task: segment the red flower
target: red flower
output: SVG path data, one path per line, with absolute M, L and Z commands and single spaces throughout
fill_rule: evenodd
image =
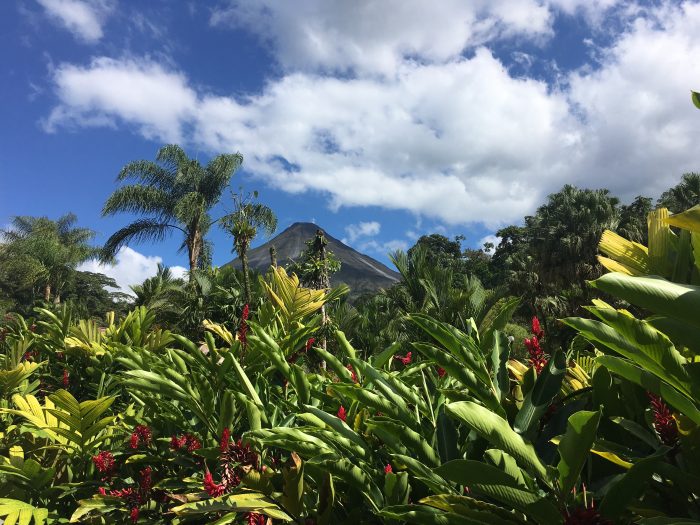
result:
M 536 316 L 532 318 L 532 327 L 533 337 L 525 339 L 524 342 L 529 355 L 528 360 L 531 366 L 535 368 L 536 372 L 540 374 L 543 368 L 547 365 L 549 357 L 541 348 L 540 341 L 543 337 L 544 333 Z
M 174 450 L 179 450 L 185 447 L 188 452 L 192 452 L 201 448 L 201 442 L 194 436 L 188 433 L 187 433 L 179 437 L 177 436 L 172 436 L 170 446 Z
M 241 343 L 245 348 L 247 342 L 247 331 L 248 329 L 247 320 L 249 316 L 249 305 L 245 303 L 241 316 L 239 328 L 239 332 L 238 336 Z
M 357 383 L 357 376 L 351 364 L 347 364 L 349 365 L 346 365 L 346 369 L 350 371 L 352 380 L 355 383 Z
M 186 435 L 181 437 L 173 436 L 171 438 L 170 447 L 174 450 L 179 450 L 185 446 L 186 444 Z
M 64 368 L 63 372 L 62 381 L 63 387 L 67 389 L 70 385 L 69 374 L 68 370 Z
M 411 362 L 412 358 L 412 353 L 410 350 L 405 356 L 395 355 L 394 357 L 399 360 L 401 361 L 404 366 L 408 365 Z
M 98 471 L 104 475 L 102 480 L 111 478 L 114 470 L 115 464 L 114 457 L 111 452 L 107 451 L 101 451 L 99 454 L 92 457 L 93 462 Z
M 315 342 L 315 338 L 312 337 L 308 339 L 305 346 L 305 351 L 308 352 L 311 347 Z
M 536 316 L 533 316 L 532 321 L 532 332 L 535 336 L 537 339 L 541 339 L 544 335 L 544 331 L 541 328 L 540 322 Z
M 267 520 L 265 515 L 256 513 L 247 513 L 248 525 L 265 525 Z
M 220 451 L 223 452 L 227 451 L 229 449 L 230 435 L 230 430 L 227 428 L 225 428 L 222 433 L 222 436 L 220 442 Z
M 384 471 L 386 474 L 394 472 L 393 471 L 391 464 L 387 464 L 384 469 Z
M 672 412 L 666 403 L 658 396 L 648 393 L 654 418 L 653 427 L 662 443 L 669 446 L 676 445 L 678 438 L 678 429 Z
M 149 466 L 144 469 L 140 471 L 140 476 L 139 485 L 141 490 L 145 493 L 149 492 L 152 487 L 152 468 Z
M 132 522 L 132 523 L 136 523 L 138 521 L 139 513 L 139 506 L 135 506 L 131 509 L 130 514 L 130 518 Z
M 346 411 L 345 408 L 341 405 L 337 413 L 337 417 L 343 421 L 345 422 L 347 417 Z
M 612 522 L 602 517 L 596 509 L 592 506 L 590 507 L 579 507 L 571 512 L 567 512 L 565 516 L 564 525 L 612 525 Z
M 446 374 L 446 370 L 444 368 L 440 367 L 438 367 L 437 372 L 439 378 L 443 378 Z
M 130 447 L 133 449 L 137 449 L 141 445 L 147 446 L 150 445 L 152 438 L 152 432 L 150 428 L 144 425 L 137 425 L 131 435 L 130 440 Z
M 203 482 L 204 490 L 212 497 L 217 497 L 223 495 L 225 491 L 224 485 L 215 483 L 212 474 L 208 469 L 205 474 Z

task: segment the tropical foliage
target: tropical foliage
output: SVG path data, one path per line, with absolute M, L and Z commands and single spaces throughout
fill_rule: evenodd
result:
M 410 250 L 391 255 L 402 279 L 396 286 L 351 302 L 346 287 L 328 285 L 335 262 L 319 233 L 293 271 L 273 265 L 263 274 L 205 265 L 205 233 L 215 223 L 209 215 L 241 158 L 222 155 L 204 167 L 173 145 L 164 147 L 154 163 L 143 161 L 127 165 L 120 178 L 135 177 L 138 184 L 122 187 L 107 201 L 106 211 L 135 211 L 149 215 L 109 238 L 106 254 L 128 240 L 160 235 L 172 226 L 182 229 L 191 265 L 188 279 L 177 278 L 165 267 L 132 290 L 128 304 L 103 289 L 115 283 L 76 269 L 79 263 L 95 255 L 90 231 L 75 227 L 75 218 L 49 219 L 19 218 L 0 243 L 0 282 L 16 308 L 0 320 L 0 519 L 6 524 L 112 523 L 313 524 L 661 524 L 700 523 L 700 320 L 700 205 L 673 214 L 642 196 L 623 206 L 607 192 L 564 187 L 521 225 L 501 229 L 499 245 L 463 251 L 461 243 L 436 234 L 422 237 Z M 276 222 L 270 208 L 239 198 L 233 211 L 221 220 L 242 260 L 258 230 L 273 231 Z M 689 177 L 666 196 L 679 203 L 693 201 Z M 8 285 L 13 269 L 25 271 L 16 289 Z
M 603 266 L 617 270 L 595 280 L 592 287 L 648 313 L 642 319 L 597 298 L 588 309 L 595 318 L 571 317 L 563 321 L 579 334 L 565 347 L 555 346 L 537 317 L 531 320 L 525 358 L 515 359 L 505 330 L 518 301 L 464 300 L 409 283 L 414 269 L 398 260 L 414 310 L 399 314 L 414 337 L 402 351 L 397 344 L 369 353 L 339 329 L 327 351 L 315 343 L 322 326 L 321 307 L 346 291 L 306 289 L 280 266 L 261 280 L 265 298 L 252 308 L 245 306 L 235 322 L 204 321 L 202 339 L 194 340 L 157 326 L 153 292 L 147 302 L 119 320 L 109 315 L 102 329 L 95 321 L 75 320 L 69 308 L 37 310 L 33 325 L 17 314 L 4 323 L 1 382 L 3 431 L 0 437 L 0 511 L 7 522 L 282 523 L 691 523 L 698 519 L 700 384 L 695 372 L 698 287 L 690 282 L 700 267 L 695 263 L 694 240 L 700 233 L 700 207 L 672 216 L 657 210 L 649 220 L 657 229 L 646 248 L 606 231 L 601 244 Z M 673 263 L 667 277 L 647 275 L 661 259 L 660 248 Z M 163 270 L 149 290 L 168 290 Z

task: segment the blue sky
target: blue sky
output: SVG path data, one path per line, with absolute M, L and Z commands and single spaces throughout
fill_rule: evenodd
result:
M 204 162 L 216 153 L 239 151 L 246 158 L 231 187 L 259 191 L 262 200 L 277 212 L 280 231 L 295 221 L 314 221 L 357 248 L 387 263 L 386 252 L 412 246 L 418 235 L 435 232 L 466 235 L 465 245 L 477 246 L 502 226 L 517 222 L 566 182 L 588 187 L 607 187 L 626 201 L 639 194 L 657 196 L 685 172 L 698 169 L 693 141 L 700 130 L 700 116 L 689 104 L 689 89 L 700 89 L 700 6 L 695 2 L 634 2 L 611 0 L 389 0 L 385 1 L 277 0 L 192 2 L 116 0 L 6 0 L 0 4 L 0 226 L 16 215 L 46 215 L 53 218 L 73 210 L 82 224 L 98 231 L 98 243 L 131 219 L 127 216 L 99 217 L 103 202 L 116 187 L 115 175 L 128 160 L 153 159 L 159 146 L 175 141 Z M 121 254 L 115 267 L 88 266 L 116 276 L 123 285 L 137 282 L 154 271 L 157 262 L 183 267 L 186 258 L 176 252 L 181 240 L 175 236 L 165 243 L 132 245 Z M 230 260 L 230 238 L 214 230 L 216 265 Z

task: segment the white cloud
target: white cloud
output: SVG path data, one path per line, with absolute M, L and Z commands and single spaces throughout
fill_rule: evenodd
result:
M 375 240 L 370 240 L 363 243 L 358 248 L 360 252 L 372 252 L 381 256 L 385 256 L 399 250 L 405 251 L 409 248 L 409 243 L 403 240 L 398 239 L 395 239 L 383 242 L 379 242 Z
M 114 3 L 110 0 L 36 0 L 44 9 L 47 15 L 73 34 L 76 38 L 89 43 L 99 42 L 103 35 L 103 27 L 108 17 L 114 10 Z
M 457 58 L 467 47 L 479 45 L 500 36 L 521 35 L 537 38 L 551 33 L 551 14 L 549 9 L 538 0 L 442 0 L 438 2 L 426 2 L 422 0 L 361 0 L 350 2 L 342 0 L 234 0 L 225 7 L 214 10 L 211 19 L 213 25 L 229 25 L 257 33 L 259 37 L 271 44 L 281 64 L 289 70 L 355 71 L 361 73 L 392 74 L 403 66 L 407 59 L 431 63 L 440 63 Z
M 501 238 L 495 235 L 491 234 L 483 237 L 479 240 L 478 244 L 477 249 L 483 249 L 485 243 L 491 243 L 494 247 L 490 250 L 486 251 L 486 253 L 493 254 L 496 248 L 500 244 Z
M 351 224 L 345 227 L 345 230 L 348 236 L 341 241 L 346 244 L 355 242 L 358 238 L 378 235 L 382 225 L 376 221 L 370 221 L 368 222 L 361 222 L 357 224 Z
M 145 59 L 96 58 L 86 66 L 64 64 L 55 69 L 54 78 L 59 101 L 45 123 L 50 131 L 62 126 L 131 125 L 146 137 L 187 142 L 212 152 L 242 151 L 247 170 L 275 187 L 293 193 L 315 190 L 328 195 L 330 206 L 374 206 L 404 210 L 451 224 L 483 223 L 491 228 L 522 219 L 549 193 L 570 182 L 589 187 L 608 187 L 626 199 L 642 191 L 653 196 L 672 184 L 681 172 L 697 169 L 692 138 L 700 134 L 700 118 L 689 102 L 689 88 L 700 88 L 694 75 L 700 68 L 700 5 L 690 3 L 646 9 L 644 17 L 629 21 L 610 48 L 596 50 L 602 61 L 600 69 L 573 72 L 557 88 L 535 79 L 511 77 L 504 65 L 482 46 L 468 58 L 455 56 L 461 36 L 430 44 L 418 27 L 406 33 L 388 20 L 384 36 L 363 26 L 347 28 L 329 14 L 308 19 L 310 28 L 319 23 L 340 41 L 354 42 L 355 35 L 368 30 L 389 59 L 375 70 L 344 56 L 327 63 L 354 65 L 370 74 L 335 77 L 306 68 L 269 82 L 261 93 L 239 98 L 216 95 L 195 86 L 183 73 Z M 514 7 L 512 27 L 525 27 L 527 16 Z M 444 33 L 461 30 L 458 16 L 455 24 L 445 23 Z M 323 66 L 309 50 L 294 53 Z M 561 9 L 575 10 L 583 3 L 559 2 Z M 289 13 L 285 23 L 300 25 L 299 18 Z M 415 50 L 402 47 L 407 41 L 416 42 Z M 385 77 L 370 73 L 380 70 L 393 72 Z M 372 49 L 360 46 L 357 57 Z M 607 2 L 600 1 L 598 10 L 608 9 Z M 411 60 L 413 52 L 428 60 Z M 442 6 L 434 15 L 442 20 Z M 493 3 L 492 11 L 506 3 Z
M 137 126 L 144 137 L 176 142 L 182 140 L 182 127 L 195 108 L 197 96 L 187 84 L 186 78 L 181 74 L 167 70 L 159 64 L 146 60 L 117 60 L 105 57 L 95 59 L 86 67 L 64 64 L 57 67 L 54 72 L 55 89 L 61 103 L 52 111 L 44 123 L 46 131 L 54 131 L 58 125 L 92 126 L 114 126 L 120 120 Z
M 700 115 L 690 102 L 690 89 L 700 89 L 697 73 L 700 69 L 700 41 L 696 38 L 700 28 L 700 4 L 687 2 L 681 5 L 667 4 L 633 21 L 628 30 L 610 49 L 603 50 L 603 67 L 596 72 L 574 74 L 571 79 L 570 98 L 583 115 L 585 126 L 581 147 L 585 154 L 572 168 L 571 179 L 587 186 L 595 185 L 609 188 L 627 200 L 640 192 L 655 196 L 677 182 L 681 173 L 697 170 L 698 162 L 694 138 L 700 134 Z
M 157 272 L 158 264 L 162 264 L 162 258 L 159 256 L 150 256 L 144 255 L 127 246 L 121 248 L 116 255 L 114 264 L 103 264 L 96 261 L 91 261 L 84 263 L 77 268 L 81 271 L 86 271 L 104 274 L 115 279 L 121 290 L 126 293 L 131 293 L 130 285 L 140 284 L 147 278 L 154 276 Z M 186 268 L 178 266 L 173 266 L 169 268 L 175 277 L 183 277 L 187 271 Z

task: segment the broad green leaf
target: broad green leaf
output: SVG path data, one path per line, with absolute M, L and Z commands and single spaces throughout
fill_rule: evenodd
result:
M 533 387 L 526 395 L 522 405 L 516 416 L 513 426 L 515 431 L 520 434 L 525 434 L 538 422 L 560 390 L 562 383 L 567 371 L 567 356 L 563 350 L 557 349 L 547 365 L 538 376 Z
M 700 318 L 695 313 L 700 310 L 700 287 L 686 284 L 673 283 L 663 278 L 654 276 L 636 277 L 629 276 L 619 273 L 609 273 L 590 283 L 593 287 L 657 314 L 673 317 L 695 326 L 700 326 Z
M 434 469 L 434 472 L 448 480 L 466 487 L 501 503 L 508 507 L 517 509 L 541 523 L 556 523 L 562 519 L 555 505 L 535 492 L 519 486 L 518 481 L 504 471 L 491 465 L 477 461 L 469 460 L 454 460 Z
M 700 412 L 690 399 L 663 381 L 655 375 L 647 371 L 642 369 L 630 361 L 612 356 L 598 356 L 595 361 L 600 365 L 606 367 L 609 371 L 622 377 L 663 398 L 667 403 L 699 425 L 700 425 Z
M 539 459 L 531 443 L 527 442 L 509 426 L 508 421 L 495 414 L 486 408 L 473 402 L 467 401 L 463 401 L 446 404 L 447 413 L 462 421 L 490 443 L 514 457 L 520 466 L 533 475 L 543 481 L 547 480 L 546 469 Z
M 601 416 L 601 412 L 580 411 L 571 415 L 568 420 L 567 429 L 558 447 L 560 458 L 558 465 L 560 492 L 566 499 L 577 481 L 595 440 L 598 426 Z
M 288 523 L 293 519 L 285 512 L 271 499 L 265 495 L 260 493 L 247 491 L 188 503 L 172 508 L 171 511 L 180 516 L 186 516 L 209 513 L 228 512 L 232 511 L 242 513 L 252 512 L 260 514 L 264 514 L 274 519 L 278 519 Z

